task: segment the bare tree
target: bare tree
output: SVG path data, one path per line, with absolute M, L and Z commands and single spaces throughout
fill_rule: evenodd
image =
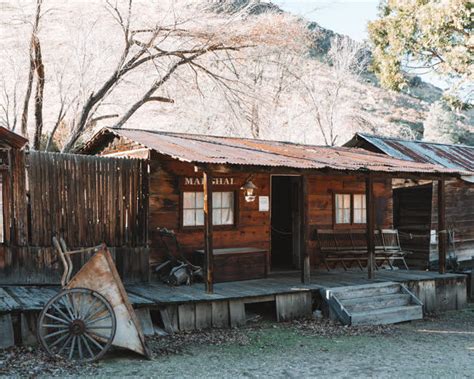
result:
M 15 132 L 18 120 L 18 88 L 19 81 L 17 77 L 15 77 L 12 82 L 12 89 L 8 88 L 5 78 L 2 78 L 1 88 L 3 93 L 1 93 L 2 99 L 0 103 L 0 125 Z
M 40 41 L 38 37 L 34 35 L 34 64 L 36 75 L 35 103 L 35 126 L 34 143 L 33 145 L 34 149 L 38 150 L 40 149 L 41 139 L 43 131 L 43 102 L 45 79 L 45 71 L 42 57 Z M 39 4 L 42 0 L 38 0 Z
M 330 80 L 322 85 L 321 80 L 315 80 L 309 72 L 309 79 L 306 75 L 303 78 L 307 92 L 307 100 L 311 106 L 315 122 L 323 138 L 326 145 L 333 146 L 338 142 L 339 132 L 342 129 L 344 120 L 354 111 L 353 99 L 347 96 L 346 90 L 350 82 L 357 79 L 366 67 L 368 60 L 365 54 L 363 45 L 347 37 L 335 37 L 331 42 L 331 47 L 328 53 L 327 59 L 331 67 L 331 73 Z
M 195 26 L 187 20 L 176 21 L 172 24 L 163 24 L 159 23 L 147 28 L 133 28 L 131 23 L 132 9 L 132 1 L 129 0 L 126 12 L 122 12 L 115 4 L 108 3 L 110 12 L 120 26 L 123 36 L 123 49 L 116 67 L 105 81 L 89 95 L 76 120 L 71 136 L 65 145 L 63 151 L 71 150 L 80 137 L 88 127 L 95 114 L 104 101 L 126 76 L 130 76 L 139 68 L 148 64 L 155 68 L 156 79 L 151 84 L 122 114 L 113 126 L 121 127 L 145 104 L 149 102 L 159 102 L 172 103 L 173 99 L 168 97 L 155 95 L 172 77 L 176 76 L 180 67 L 186 66 L 196 75 L 205 75 L 224 88 L 232 92 L 231 80 L 222 73 L 212 69 L 209 61 L 202 59 L 206 56 L 216 62 L 225 59 L 232 60 L 231 53 L 254 46 L 259 43 L 281 43 L 281 39 L 276 39 L 274 27 L 270 27 L 269 19 L 252 21 L 245 20 L 246 27 L 242 27 L 243 23 L 239 24 L 240 28 L 232 26 L 248 16 L 243 9 L 214 24 L 201 25 Z M 237 74 L 231 70 L 226 73 Z
M 33 24 L 30 43 L 29 52 L 29 60 L 30 62 L 28 74 L 27 83 L 23 105 L 23 110 L 21 120 L 21 132 L 23 136 L 27 136 L 28 132 L 27 128 L 28 124 L 29 101 L 30 101 L 33 84 L 33 79 L 36 69 L 36 62 L 35 55 L 37 48 L 37 43 L 39 40 L 37 36 L 39 27 L 39 23 L 41 15 L 41 10 L 42 0 L 37 0 L 36 5 L 36 9 Z

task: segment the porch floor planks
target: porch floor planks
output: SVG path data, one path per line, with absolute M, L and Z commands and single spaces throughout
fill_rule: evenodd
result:
M 434 280 L 442 280 L 463 277 L 459 274 L 440 274 L 436 272 L 409 270 L 378 270 L 374 281 L 367 279 L 367 272 L 356 269 L 346 271 L 340 271 L 334 270 L 329 272 L 321 270 L 312 272 L 311 277 L 312 283 L 303 285 L 300 281 L 300 272 L 291 272 L 271 274 L 268 278 L 234 282 L 215 283 L 213 294 L 206 294 L 203 283 L 196 283 L 191 286 L 170 287 L 164 284 L 155 282 L 139 284 L 131 284 L 125 285 L 131 303 L 136 306 L 161 306 L 169 304 L 180 304 L 192 302 L 226 301 L 236 299 L 255 298 L 260 297 L 319 290 L 325 288 L 330 288 L 390 281 L 399 282 Z M 57 286 L 14 286 L 10 285 L 0 287 L 0 313 L 28 310 L 32 311 L 42 309 L 45 303 L 61 289 Z
M 2 313 L 6 313 L 11 311 L 21 309 L 21 305 L 13 298 L 2 288 L 0 288 L 0 314 Z
M 52 297 L 58 293 L 60 287 L 31 286 L 7 286 L 2 289 L 9 294 L 19 305 L 18 309 L 23 310 L 41 310 L 44 306 Z

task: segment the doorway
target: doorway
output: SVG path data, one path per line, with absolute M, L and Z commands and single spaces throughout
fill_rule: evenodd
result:
M 301 188 L 301 178 L 298 176 L 272 176 L 271 189 L 271 244 L 272 248 L 271 255 L 271 265 L 272 271 L 291 270 L 300 268 L 300 244 L 301 222 L 301 214 L 300 210 L 301 204 L 300 198 Z

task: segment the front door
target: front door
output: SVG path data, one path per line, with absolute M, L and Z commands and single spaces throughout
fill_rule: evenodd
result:
M 272 271 L 279 270 L 300 269 L 300 249 L 301 215 L 300 208 L 301 178 L 298 176 L 272 176 L 271 219 L 271 247 L 272 245 L 271 259 Z

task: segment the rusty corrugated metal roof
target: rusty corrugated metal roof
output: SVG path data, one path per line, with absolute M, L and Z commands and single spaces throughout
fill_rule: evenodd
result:
M 9 145 L 15 148 L 20 149 L 28 143 L 27 139 L 20 135 L 15 133 L 8 129 L 0 126 L 0 141 L 4 141 Z
M 357 133 L 355 137 L 344 145 L 351 147 L 360 146 L 359 142 L 361 139 L 369 143 L 382 152 L 392 157 L 406 160 L 414 162 L 434 164 L 442 166 L 446 168 L 464 170 L 474 172 L 474 146 L 451 144 L 444 144 L 412 140 L 407 140 Z
M 82 151 L 86 153 L 92 153 L 100 148 L 104 140 L 112 135 L 121 136 L 164 155 L 183 161 L 199 164 L 222 164 L 279 167 L 298 169 L 311 169 L 318 170 L 325 169 L 349 171 L 365 171 L 399 173 L 437 173 L 467 175 L 464 171 L 449 169 L 436 165 L 412 162 L 392 158 L 382 154 L 372 153 L 364 150 L 344 147 L 331 147 L 306 145 L 284 142 L 228 137 L 222 137 L 133 129 L 126 129 L 104 128 L 95 135 L 85 146 Z

